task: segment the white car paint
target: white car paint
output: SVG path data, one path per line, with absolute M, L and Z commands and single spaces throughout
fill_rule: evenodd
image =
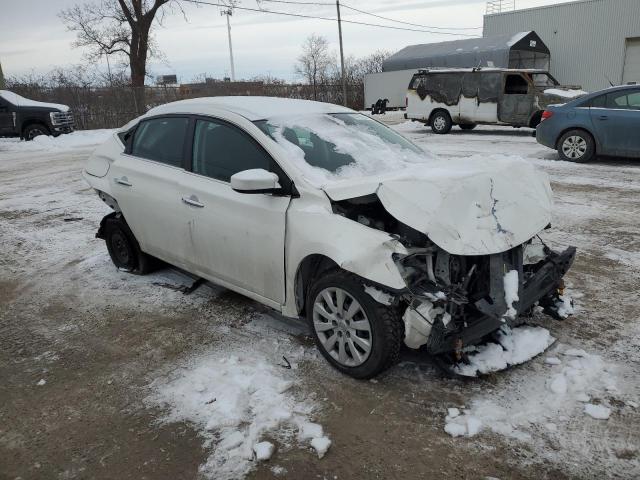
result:
M 392 172 L 363 178 L 338 180 L 320 187 L 311 183 L 300 169 L 292 163 L 289 151 L 266 135 L 252 121 L 268 118 L 333 113 L 357 113 L 343 107 L 307 101 L 252 97 L 218 97 L 181 101 L 151 109 L 143 118 L 162 114 L 185 113 L 216 117 L 236 125 L 254 138 L 282 168 L 295 184 L 299 197 L 293 198 L 259 194 L 248 195 L 234 191 L 229 183 L 124 154 L 124 146 L 116 134 L 95 151 L 85 167 L 84 177 L 93 188 L 114 198 L 144 251 L 210 280 L 246 295 L 291 316 L 299 315 L 295 291 L 295 279 L 301 262 L 310 255 L 325 255 L 342 268 L 376 284 L 395 290 L 405 289 L 406 285 L 392 255 L 408 255 L 408 250 L 398 239 L 389 234 L 333 213 L 330 199 L 337 200 L 377 193 L 386 210 L 401 221 L 428 235 L 433 242 L 453 254 L 478 255 L 504 251 L 532 237 L 548 223 L 551 215 L 551 192 L 547 177 L 524 163 L 507 161 L 449 165 L 434 160 L 402 172 Z M 196 199 L 204 209 L 183 202 L 183 198 Z M 121 130 L 126 130 L 142 119 L 135 119 Z

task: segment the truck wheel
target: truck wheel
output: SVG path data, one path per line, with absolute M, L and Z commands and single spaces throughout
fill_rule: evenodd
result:
M 595 143 L 592 136 L 584 130 L 571 130 L 562 135 L 557 144 L 557 150 L 561 159 L 567 161 L 581 163 L 589 162 L 595 155 Z
M 472 130 L 476 128 L 477 124 L 460 124 L 459 127 L 463 130 Z
M 153 269 L 154 263 L 154 258 L 141 251 L 138 243 L 128 226 L 122 217 L 118 215 L 110 218 L 107 218 L 104 225 L 104 237 L 109 254 L 115 266 L 120 269 L 132 273 L 142 275 L 148 273 Z
M 452 121 L 450 115 L 445 111 L 438 111 L 432 115 L 430 125 L 434 133 L 439 134 L 445 134 L 449 133 L 452 127 Z
M 36 137 L 42 135 L 50 135 L 49 129 L 45 126 L 41 124 L 31 124 L 26 127 L 24 131 L 23 136 L 26 141 L 31 141 Z
M 352 274 L 342 271 L 333 271 L 320 278 L 309 291 L 307 298 L 307 318 L 317 346 L 324 357 L 338 370 L 357 379 L 367 379 L 377 375 L 397 362 L 403 339 L 404 328 L 398 312 L 394 308 L 380 304 L 364 291 L 362 280 Z

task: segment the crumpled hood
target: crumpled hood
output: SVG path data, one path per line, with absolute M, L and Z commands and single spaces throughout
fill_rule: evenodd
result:
M 341 200 L 376 193 L 386 210 L 398 220 L 425 234 L 437 245 L 451 254 L 466 255 L 484 255 L 503 252 L 528 240 L 550 223 L 553 201 L 548 176 L 525 161 L 499 157 L 489 159 L 474 157 L 466 160 L 445 161 L 439 160 L 422 167 L 419 172 L 412 170 L 411 174 L 393 177 L 366 179 L 323 187 L 325 191 L 332 200 Z

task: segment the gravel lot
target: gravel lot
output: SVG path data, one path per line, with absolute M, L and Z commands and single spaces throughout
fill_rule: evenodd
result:
M 555 246 L 576 245 L 580 253 L 566 280 L 577 304 L 577 313 L 564 323 L 536 317 L 533 323 L 547 327 L 558 340 L 548 352 L 519 367 L 474 380 L 445 379 L 424 355 L 404 351 L 402 363 L 373 382 L 358 382 L 334 372 L 315 352 L 304 325 L 281 317 L 230 291 L 206 284 L 187 296 L 171 287 L 190 284 L 191 278 L 168 268 L 140 278 L 114 269 L 102 241 L 93 238 L 100 220 L 109 210 L 80 178 L 81 166 L 91 151 L 90 140 L 59 148 L 54 141 L 26 145 L 0 139 L 0 466 L 0 479 L 141 479 L 223 478 L 210 463 L 218 448 L 216 431 L 177 414 L 176 404 L 153 396 L 176 379 L 190 377 L 201 358 L 231 358 L 264 364 L 268 375 L 293 384 L 283 395 L 309 407 L 303 413 L 306 419 L 320 423 L 333 444 L 322 460 L 295 432 L 272 429 L 261 436 L 277 445 L 269 462 L 248 461 L 248 478 L 407 479 L 429 478 L 590 479 L 640 477 L 640 182 L 640 163 L 607 158 L 582 166 L 557 161 L 555 152 L 538 145 L 529 130 L 486 128 L 437 136 L 421 125 L 401 122 L 388 118 L 395 128 L 436 154 L 452 159 L 471 156 L 516 155 L 536 164 L 550 175 L 556 198 L 555 219 L 545 238 Z M 464 406 L 482 417 L 485 429 L 473 437 L 453 437 L 443 431 L 448 408 Z M 611 418 L 601 421 L 585 414 L 582 404 L 571 396 L 574 373 L 582 368 L 591 403 L 608 407 Z M 548 388 L 560 371 L 570 381 L 565 393 Z M 576 358 L 592 360 L 585 368 L 577 366 L 570 349 L 585 351 Z M 561 366 L 544 363 L 550 357 L 559 357 Z M 294 368 L 284 368 L 283 354 Z

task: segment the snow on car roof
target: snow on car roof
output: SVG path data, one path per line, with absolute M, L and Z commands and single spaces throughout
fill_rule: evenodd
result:
M 275 116 L 295 116 L 311 114 L 344 113 L 348 112 L 353 113 L 351 109 L 333 104 L 306 100 L 271 97 L 250 96 L 222 96 L 220 97 L 207 97 L 184 100 L 170 103 L 153 108 L 146 114 L 151 115 L 174 113 L 187 113 L 209 115 L 221 110 L 237 113 L 252 121 L 271 118 Z
M 0 97 L 12 104 L 19 107 L 40 107 L 53 108 L 58 109 L 64 112 L 69 111 L 69 107 L 67 105 L 44 102 L 36 101 L 26 98 L 7 90 L 0 90 Z

